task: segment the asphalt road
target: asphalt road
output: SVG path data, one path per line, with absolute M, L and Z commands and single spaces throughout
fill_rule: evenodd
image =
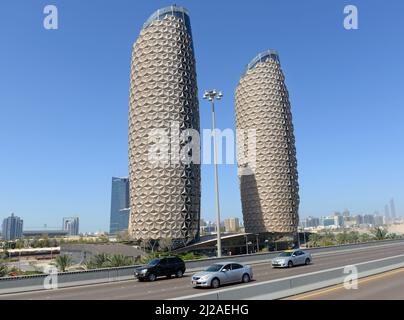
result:
M 404 268 L 400 268 L 392 271 L 368 277 L 359 279 L 357 289 L 352 289 L 348 290 L 342 285 L 338 285 L 298 295 L 290 297 L 284 300 L 404 300 Z
M 30 292 L 4 295 L 0 295 L 0 299 L 103 299 L 107 300 L 120 299 L 167 299 L 185 296 L 205 292 L 212 289 L 196 289 L 191 286 L 191 273 L 186 273 L 183 278 L 177 279 L 175 278 L 171 279 L 161 278 L 154 282 L 139 282 L 135 280 L 122 281 L 118 282 L 92 285 L 43 291 Z M 313 256 L 313 264 L 306 266 L 301 266 L 288 269 L 272 269 L 269 262 L 253 265 L 254 281 L 260 282 L 280 278 L 342 266 L 354 264 L 401 254 L 404 254 L 404 243 L 394 243 L 392 244 L 383 244 L 369 248 L 361 248 L 353 249 L 347 252 L 323 252 Z M 239 286 L 244 284 L 236 284 L 231 287 Z

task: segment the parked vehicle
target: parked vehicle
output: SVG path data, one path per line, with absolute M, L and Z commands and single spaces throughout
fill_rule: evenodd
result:
M 307 265 L 311 263 L 312 262 L 312 258 L 311 254 L 302 250 L 298 249 L 294 250 L 287 250 L 278 255 L 276 258 L 272 259 L 272 267 L 288 267 L 290 268 L 297 265 Z
M 248 265 L 244 265 L 237 262 L 219 262 L 221 263 L 216 263 L 207 268 L 205 271 L 199 272 L 192 276 L 192 285 L 195 287 L 208 287 L 217 288 L 224 284 L 240 282 L 247 283 L 253 279 L 253 273 L 252 268 Z
M 146 266 L 135 269 L 135 277 L 140 281 L 146 280 L 151 281 L 155 281 L 158 277 L 165 276 L 170 278 L 173 275 L 178 278 L 181 278 L 185 272 L 186 268 L 184 261 L 178 257 L 164 257 L 160 258 L 156 258 L 150 261 Z

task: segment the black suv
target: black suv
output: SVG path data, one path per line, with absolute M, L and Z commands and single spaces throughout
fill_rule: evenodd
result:
M 182 277 L 186 269 L 184 261 L 178 257 L 164 257 L 160 258 L 156 258 L 150 261 L 146 266 L 135 269 L 135 276 L 139 281 L 146 280 L 152 281 L 156 280 L 156 278 L 161 276 L 165 276 L 169 278 L 174 275 L 178 278 Z

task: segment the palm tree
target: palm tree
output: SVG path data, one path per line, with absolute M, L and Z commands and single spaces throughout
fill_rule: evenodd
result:
M 372 230 L 372 234 L 373 234 L 375 239 L 378 240 L 382 240 L 386 239 L 387 235 L 387 230 L 380 227 L 378 227 Z
M 350 233 L 349 231 L 348 238 L 348 242 L 351 243 L 357 243 L 359 240 L 359 233 L 356 231 L 351 231 Z
M 109 256 L 108 261 L 110 263 L 108 263 L 110 267 L 114 267 L 129 266 L 134 264 L 133 259 L 130 257 L 125 256 L 121 254 L 115 254 L 111 256 Z
M 0 277 L 3 277 L 7 275 L 8 273 L 8 268 L 4 263 L 0 261 Z
M 336 235 L 336 240 L 338 244 L 346 244 L 348 241 L 348 235 L 346 231 L 344 230 L 343 232 Z
M 367 233 L 362 233 L 359 237 L 359 241 L 362 242 L 366 242 L 370 241 L 370 235 Z
M 109 262 L 109 258 L 108 254 L 104 253 L 99 253 L 94 255 L 93 255 L 87 263 L 86 261 L 86 267 L 89 269 L 93 269 L 107 267 L 107 266 Z
M 309 236 L 310 246 L 314 247 L 318 247 L 319 246 L 318 242 L 319 243 L 321 239 L 321 235 L 317 233 L 313 233 Z
M 55 259 L 55 263 L 57 267 L 61 272 L 65 272 L 67 268 L 71 266 L 73 262 L 72 263 L 72 258 L 68 255 L 60 255 Z

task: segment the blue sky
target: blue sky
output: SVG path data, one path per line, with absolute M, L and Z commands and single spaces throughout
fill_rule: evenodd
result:
M 257 53 L 269 49 L 278 50 L 290 95 L 296 136 L 301 201 L 300 216 L 323 215 L 347 208 L 356 213 L 380 212 L 391 197 L 395 198 L 398 213 L 404 213 L 404 125 L 403 57 L 404 1 L 329 1 L 317 0 L 295 1 L 210 1 L 184 0 L 176 3 L 190 10 L 197 64 L 198 82 L 201 97 L 204 89 L 219 88 L 226 96 L 217 108 L 217 124 L 220 129 L 234 128 L 234 91 L 244 67 Z M 0 9 L 0 219 L 12 212 L 22 217 L 26 228 L 61 226 L 63 216 L 78 215 L 81 220 L 81 231 L 107 230 L 109 221 L 111 177 L 127 175 L 127 130 L 129 75 L 131 48 L 145 20 L 157 9 L 173 3 L 166 1 L 78 1 L 43 1 L 1 0 Z M 242 216 L 236 167 L 232 165 L 220 165 L 219 171 L 222 217 Z M 202 218 L 213 220 L 215 215 L 213 166 L 204 165 L 202 169 Z M 43 28 L 43 8 L 48 4 L 57 5 L 59 12 L 59 29 L 50 31 Z M 344 5 L 355 4 L 359 11 L 359 31 L 343 29 Z M 201 128 L 211 128 L 211 114 L 206 102 L 200 99 Z

